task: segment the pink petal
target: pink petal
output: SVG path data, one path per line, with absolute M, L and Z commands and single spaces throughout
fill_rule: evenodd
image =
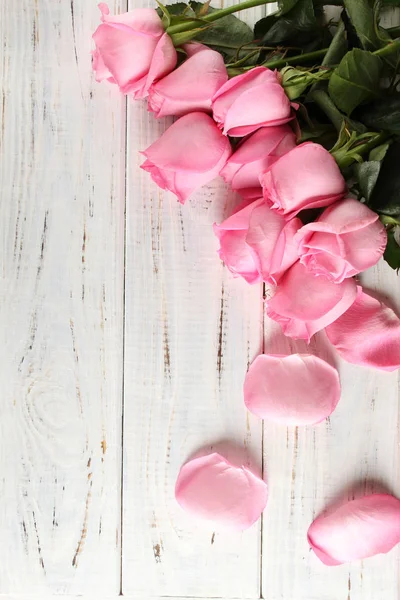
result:
M 98 83 L 104 80 L 109 80 L 113 77 L 111 73 L 106 67 L 99 51 L 97 49 L 92 52 L 92 67 L 95 72 L 95 78 Z
M 304 339 L 308 340 L 318 331 L 326 327 L 339 318 L 354 302 L 357 294 L 357 287 L 353 279 L 345 279 L 341 284 L 336 284 L 324 277 L 315 275 L 307 270 L 301 263 L 297 262 L 287 271 L 279 282 L 274 296 L 265 303 L 268 316 L 280 324 L 285 335 L 289 336 L 295 339 Z
M 316 356 L 294 354 L 289 356 L 271 355 L 259 355 L 251 365 L 247 373 L 244 385 L 244 400 L 247 407 L 250 411 L 263 419 L 279 422 L 288 425 L 309 425 L 318 423 L 327 418 L 334 410 L 340 398 L 340 383 L 337 371 L 327 363 Z
M 249 221 L 251 215 L 255 208 L 263 203 L 262 198 L 257 201 L 247 205 L 237 211 L 222 223 L 220 225 L 214 224 L 214 232 L 220 242 L 219 256 L 225 263 L 227 267 L 234 275 L 243 277 L 248 283 L 252 284 L 261 281 L 261 277 L 254 257 L 249 246 L 246 241 Z
M 261 173 L 265 172 L 276 160 L 295 146 L 295 135 L 288 125 L 281 126 L 269 127 L 261 128 L 250 136 L 242 141 L 227 163 L 221 174 L 225 181 L 230 184 L 233 189 L 238 191 L 242 194 L 242 188 L 257 188 L 257 198 L 262 196 L 260 189 L 259 177 Z
M 142 153 L 158 166 L 172 170 L 186 171 L 202 173 L 214 167 L 226 150 L 229 143 L 226 137 L 221 134 L 211 117 L 201 112 L 194 112 L 180 118 L 174 123 L 147 149 Z
M 212 105 L 214 118 L 221 128 L 224 128 L 224 133 L 234 136 L 245 136 L 263 126 L 279 125 L 288 122 L 291 118 L 291 107 L 288 99 L 274 72 L 264 67 L 260 66 L 252 69 L 245 73 L 232 78 L 224 84 L 214 96 Z
M 149 109 L 156 113 L 157 118 L 169 115 L 181 116 L 190 112 L 203 110 L 211 113 L 211 100 L 216 91 L 227 81 L 228 76 L 221 54 L 200 44 L 188 44 L 195 47 L 190 50 L 191 55 L 175 70 L 152 86 L 149 91 Z
M 119 26 L 121 31 L 125 27 L 144 34 L 159 37 L 164 33 L 164 28 L 162 22 L 155 9 L 149 8 L 137 8 L 133 10 L 116 15 L 110 15 L 108 6 L 104 3 L 100 3 L 99 8 L 102 14 L 102 21 L 107 24 Z
M 164 33 L 158 42 L 153 54 L 148 74 L 143 88 L 134 94 L 135 99 L 138 99 L 146 97 L 152 84 L 171 72 L 174 68 L 177 62 L 177 54 L 171 38 L 167 33 Z
M 101 24 L 97 29 L 93 35 L 93 39 L 96 45 L 97 50 L 101 55 L 104 68 L 108 70 L 121 89 L 126 93 L 137 86 L 137 81 L 147 75 L 149 66 L 157 43 L 157 39 L 151 36 L 142 35 L 138 32 L 131 30 L 121 30 L 111 25 L 105 24 Z M 132 55 L 136 56 L 136 61 L 130 60 Z
M 308 142 L 296 147 L 277 160 L 267 172 L 259 177 L 264 191 L 264 198 L 268 205 L 275 210 L 289 218 L 293 217 L 302 210 L 330 205 L 342 197 L 346 190 L 345 181 L 332 155 L 319 144 Z
M 274 284 L 278 281 L 285 271 L 295 263 L 297 259 L 297 244 L 294 243 L 294 236 L 302 224 L 300 220 L 296 218 L 288 222 L 279 214 L 267 207 L 265 203 L 261 203 L 260 206 L 256 206 L 252 212 L 250 218 L 246 240 L 247 245 L 252 249 L 252 253 L 258 270 L 261 274 L 263 281 Z
M 252 133 L 260 127 L 271 126 L 278 126 L 286 123 L 292 119 L 289 100 L 282 87 L 277 81 L 273 82 L 269 81 L 245 91 L 233 102 L 226 116 L 223 130 L 226 135 L 241 137 Z
M 223 167 L 230 155 L 231 149 L 229 141 L 220 131 L 210 116 L 200 112 L 194 112 L 180 118 L 167 129 L 165 133 L 143 152 L 147 159 L 140 168 L 149 171 L 154 181 L 163 189 L 167 189 L 173 192 L 183 204 L 193 191 L 215 178 Z
M 392 371 L 400 368 L 400 319 L 389 307 L 371 296 L 358 287 L 357 298 L 353 305 L 340 317 L 325 329 L 329 340 L 335 347 L 341 357 L 348 362 L 363 366 L 376 368 L 386 371 Z
M 219 454 L 213 453 L 202 457 L 191 460 L 181 468 L 176 484 L 175 495 L 177 501 L 183 509 L 200 519 L 213 522 L 219 529 L 241 531 L 247 529 L 257 521 L 266 506 L 267 500 L 267 484 L 245 467 L 235 467 Z
M 320 560 L 329 567 L 389 552 L 392 548 L 400 542 L 400 501 L 391 495 L 385 494 L 374 494 L 350 501 L 320 517 L 313 522 L 308 531 L 308 542 Z
M 296 234 L 296 239 L 299 246 L 298 250 L 301 262 L 315 273 L 324 275 L 339 283 L 345 278 L 353 276 L 375 265 L 381 257 L 385 249 L 387 241 L 386 231 L 377 214 L 355 199 L 348 198 L 337 202 L 326 209 L 315 222 L 306 225 Z

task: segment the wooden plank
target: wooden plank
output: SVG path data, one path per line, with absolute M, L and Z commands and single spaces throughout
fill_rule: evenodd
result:
M 1 220 L 3 227 L 1 266 L 1 287 L 0 506 L 0 594 L 48 594 L 119 593 L 120 563 L 120 459 L 121 437 L 124 199 L 124 143 L 125 101 L 115 88 L 95 85 L 90 66 L 91 34 L 100 20 L 95 4 L 80 0 L 4 1 L 0 5 L 2 39 Z M 111 3 L 111 9 L 121 8 L 120 2 Z
M 330 600 L 335 597 L 350 600 L 375 600 L 379 598 L 398 600 L 398 549 L 394 549 L 390 554 L 334 568 L 324 566 L 309 549 L 306 536 L 308 527 L 316 516 L 331 503 L 340 499 L 351 499 L 356 495 L 386 490 L 399 495 L 398 462 L 399 429 L 398 408 L 399 397 L 398 373 L 384 373 L 348 364 L 338 358 L 323 333 L 311 342 L 310 351 L 338 365 L 342 386 L 342 397 L 336 410 L 327 421 L 315 427 L 297 428 L 286 428 L 264 423 L 264 457 L 266 474 L 270 487 L 270 501 L 264 516 L 263 543 L 263 597 L 267 600 L 279 598 L 294 600 Z M 385 294 L 400 307 L 400 280 L 384 261 L 363 277 L 364 285 Z M 275 353 L 307 351 L 306 343 L 290 342 L 280 335 L 276 325 L 266 320 L 265 335 L 265 351 Z
M 138 596 L 259 597 L 260 524 L 241 535 L 220 534 L 186 516 L 174 500 L 174 485 L 180 466 L 199 449 L 221 449 L 230 456 L 256 467 L 261 468 L 261 425 L 246 414 L 242 398 L 242 384 L 247 365 L 260 350 L 262 342 L 261 288 L 234 279 L 223 267 L 216 254 L 217 244 L 211 225 L 227 215 L 232 201 L 222 181 L 216 181 L 200 190 L 182 208 L 172 195 L 159 190 L 139 167 L 143 159 L 138 153 L 161 135 L 168 123 L 156 120 L 142 102 L 129 103 L 128 134 L 128 165 L 126 295 L 126 315 L 123 537 L 123 593 Z M 263 10 L 246 15 L 253 21 Z

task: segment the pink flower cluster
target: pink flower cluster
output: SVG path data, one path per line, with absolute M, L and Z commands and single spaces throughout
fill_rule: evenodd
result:
M 146 159 L 142 166 L 160 187 L 174 193 L 182 205 L 196 189 L 220 175 L 244 200 L 228 219 L 213 227 L 220 244 L 219 255 L 230 271 L 251 284 L 264 282 L 271 287 L 265 310 L 269 317 L 280 324 L 285 336 L 308 340 L 322 329 L 341 357 L 354 364 L 390 371 L 400 367 L 400 320 L 390 308 L 363 290 L 354 277 L 377 263 L 385 250 L 387 234 L 376 213 L 350 196 L 345 181 L 332 155 L 319 144 L 308 142 L 297 145 L 293 125 L 295 112 L 280 82 L 278 74 L 260 65 L 230 79 L 221 54 L 197 42 L 183 45 L 184 60 L 178 64 L 178 55 L 157 14 L 153 9 L 141 9 L 111 17 L 107 6 L 101 3 L 102 23 L 94 34 L 93 66 L 98 81 L 106 79 L 134 98 L 148 98 L 148 108 L 158 117 L 170 116 L 178 117 L 162 136 L 143 152 Z M 244 405 L 258 417 L 287 425 L 315 425 L 333 413 L 341 394 L 338 372 L 316 356 L 295 354 L 287 356 L 261 355 L 250 366 L 244 384 Z M 267 505 L 267 483 L 243 466 L 235 466 L 216 453 L 191 460 L 182 467 L 176 486 L 176 498 L 183 508 L 224 528 L 241 530 L 253 524 Z M 375 494 L 336 507 L 314 521 L 308 532 L 308 540 L 318 557 L 329 566 L 387 551 L 400 542 L 400 501 L 386 494 Z
M 198 42 L 183 45 L 184 60 L 179 65 L 177 53 L 155 10 L 141 9 L 111 17 L 107 6 L 101 3 L 102 22 L 93 36 L 96 46 L 92 60 L 98 81 L 106 79 L 120 87 L 121 91 L 136 98 L 148 97 L 148 107 L 158 118 L 171 115 L 179 118 L 143 153 L 146 159 L 142 166 L 159 186 L 174 193 L 182 204 L 198 188 L 219 175 L 245 199 L 242 207 L 214 229 L 220 243 L 219 255 L 234 275 L 243 277 L 248 283 L 265 282 L 271 286 L 272 297 L 266 302 L 267 315 L 280 324 L 286 336 L 308 340 L 317 332 L 324 329 L 342 357 L 351 362 L 389 370 L 400 367 L 400 351 L 397 344 L 388 342 L 400 333 L 400 320 L 385 322 L 388 307 L 380 305 L 379 321 L 380 333 L 371 331 L 377 319 L 359 319 L 369 297 L 357 292 L 357 284 L 353 277 L 377 263 L 386 247 L 386 232 L 377 215 L 366 206 L 348 196 L 345 181 L 332 155 L 320 145 L 308 142 L 296 146 L 296 136 L 290 125 L 294 118 L 293 108 L 280 83 L 278 74 L 261 66 L 229 79 L 222 55 Z

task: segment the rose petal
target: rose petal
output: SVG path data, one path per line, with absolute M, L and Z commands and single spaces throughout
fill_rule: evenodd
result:
M 343 315 L 325 329 L 329 340 L 335 347 L 341 357 L 348 362 L 363 366 L 376 368 L 386 371 L 392 371 L 400 368 L 400 319 L 389 307 L 371 296 L 358 287 L 358 291 L 356 301 Z
M 308 531 L 308 542 L 320 560 L 328 566 L 332 566 L 366 558 L 379 554 L 388 552 L 400 542 L 400 501 L 391 495 L 385 494 L 374 494 L 350 501 L 324 515 L 320 516 L 313 522 Z
M 200 44 L 188 44 L 185 48 L 189 51 L 189 57 L 180 66 L 150 88 L 148 101 L 149 109 L 156 113 L 157 119 L 169 115 L 180 116 L 195 111 L 203 110 L 209 112 L 211 111 L 211 100 L 216 91 L 225 83 L 228 77 L 223 59 L 220 53 Z
M 152 84 L 171 72 L 175 67 L 177 60 L 177 54 L 171 38 L 167 33 L 164 33 L 158 42 L 152 58 L 149 71 L 143 88 L 134 94 L 135 99 L 145 98 Z
M 183 509 L 200 519 L 213 522 L 219 529 L 240 531 L 248 528 L 256 522 L 265 508 L 267 501 L 267 484 L 245 467 L 236 467 L 231 464 L 222 456 L 217 453 L 213 453 L 202 457 L 191 460 L 181 468 L 176 484 L 175 495 L 177 501 Z
M 296 146 L 295 139 L 295 135 L 288 125 L 268 127 L 260 129 L 247 138 L 245 138 L 232 155 L 224 168 L 220 174 L 224 179 L 234 190 L 238 190 L 240 194 L 246 193 L 249 195 L 245 190 L 253 188 L 257 190 L 257 195 L 251 192 L 254 198 L 258 198 L 262 196 L 261 187 L 259 181 L 259 175 L 264 172 L 281 156 Z
M 214 96 L 212 104 L 214 118 L 226 135 L 235 136 L 244 136 L 256 131 L 259 127 L 279 125 L 287 122 L 292 119 L 290 102 L 278 80 L 276 73 L 262 66 L 258 66 L 240 75 L 233 77 L 224 84 Z
M 260 181 L 264 191 L 264 198 L 268 205 L 275 210 L 289 218 L 293 217 L 302 210 L 327 206 L 340 199 L 346 191 L 345 181 L 332 155 L 320 145 L 310 142 L 306 142 L 289 151 L 275 162 L 267 172 L 260 176 Z
M 347 198 L 328 207 L 315 222 L 305 225 L 296 236 L 296 240 L 299 246 L 298 251 L 301 262 L 316 274 L 323 274 L 339 284 L 344 278 L 353 276 L 375 265 L 381 257 L 385 249 L 387 241 L 386 231 L 377 214 L 355 199 Z
M 340 383 L 337 371 L 327 363 L 316 356 L 295 354 L 287 356 L 273 355 L 259 355 L 251 365 L 246 376 L 244 386 L 244 402 L 250 411 L 263 419 L 279 422 L 288 425 L 303 425 L 316 424 L 327 418 L 334 410 L 340 398 Z
M 315 275 L 307 270 L 301 263 L 297 262 L 285 273 L 278 285 L 275 293 L 271 299 L 266 302 L 266 309 L 269 316 L 280 324 L 285 335 L 298 339 L 304 339 L 308 340 L 318 331 L 326 327 L 341 316 L 354 302 L 357 294 L 357 287 L 353 279 L 345 279 L 341 284 L 336 284 L 324 277 Z
M 298 257 L 297 252 L 297 244 L 294 243 L 294 236 L 302 224 L 300 220 L 296 218 L 286 223 L 283 217 L 263 204 L 255 208 L 251 214 L 246 238 L 246 242 L 252 250 L 254 260 L 258 270 L 262 276 L 262 280 L 272 284 L 276 284 L 285 271 L 295 263 Z

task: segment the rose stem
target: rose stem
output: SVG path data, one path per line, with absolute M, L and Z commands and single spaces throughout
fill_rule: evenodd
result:
M 275 0 L 246 0 L 245 2 L 227 7 L 207 14 L 200 19 L 204 22 L 212 22 L 230 14 L 250 8 L 275 2 Z M 199 21 L 190 21 L 188 22 L 182 23 L 168 27 L 166 31 L 170 35 L 177 33 L 188 31 L 199 26 Z

